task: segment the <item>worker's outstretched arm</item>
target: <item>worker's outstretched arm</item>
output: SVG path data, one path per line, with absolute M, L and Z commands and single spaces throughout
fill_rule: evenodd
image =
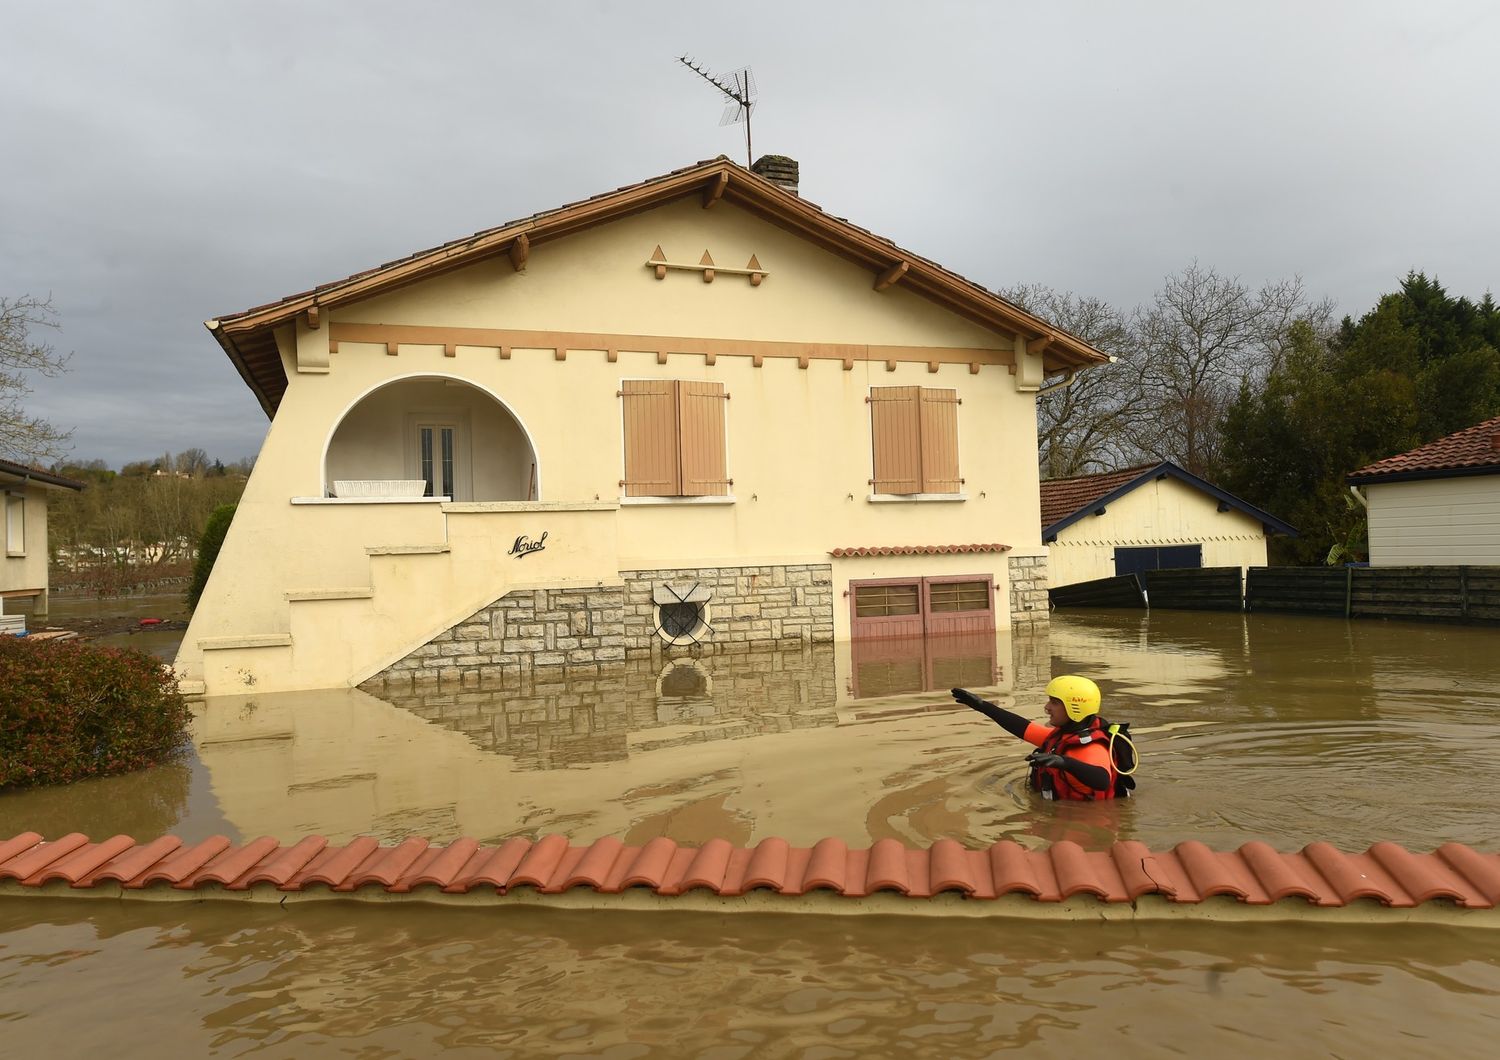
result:
M 981 699 L 965 689 L 955 688 L 950 691 L 954 700 L 986 716 L 1017 738 L 1023 738 L 1029 724 L 1028 720 L 1000 707 L 995 704 Z

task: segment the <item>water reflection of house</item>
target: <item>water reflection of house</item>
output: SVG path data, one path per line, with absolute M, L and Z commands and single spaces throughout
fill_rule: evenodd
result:
M 20 607 L 25 602 L 38 622 L 49 613 L 47 499 L 49 494 L 65 491 L 82 491 L 85 483 L 0 459 L 0 534 L 5 548 L 0 555 L 0 615 L 5 615 L 7 601 L 13 601 L 12 607 Z M 0 634 L 16 626 L 24 629 L 24 618 L 13 614 L 13 621 L 0 620 Z
M 1406 452 L 1377 462 L 1348 475 L 1347 481 L 1367 498 L 1370 560 L 1371 566 L 1500 565 L 1500 416 Z
M 657 661 L 641 657 L 606 669 L 597 676 L 568 674 L 556 669 L 536 671 L 532 678 L 509 688 L 466 691 L 415 685 L 404 691 L 383 691 L 380 697 L 420 717 L 465 734 L 481 749 L 512 756 L 520 768 L 551 769 L 572 765 L 624 760 L 634 751 L 837 724 L 833 647 L 815 646 L 800 652 L 762 652 Z
M 1054 587 L 1155 569 L 1178 568 L 1266 566 L 1268 534 L 1297 535 L 1293 527 L 1168 461 L 1100 474 L 1047 481 L 1040 483 L 1042 535 L 1047 546 L 1050 585 Z
M 813 644 L 848 638 L 865 617 L 906 618 L 920 630 L 967 612 L 993 631 L 1045 613 L 1044 555 L 1037 524 L 1035 398 L 1047 377 L 1103 362 L 1100 352 L 977 285 L 800 199 L 791 160 L 763 160 L 763 176 L 720 158 L 487 231 L 208 325 L 273 423 L 177 663 L 211 693 L 343 686 L 374 679 L 380 689 L 434 682 L 464 689 L 554 666 L 591 667 L 686 640 L 733 652 L 761 643 Z

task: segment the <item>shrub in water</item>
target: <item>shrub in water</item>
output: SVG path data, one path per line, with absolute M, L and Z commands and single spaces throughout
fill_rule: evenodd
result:
M 208 519 L 200 539 L 191 583 L 188 592 L 188 607 L 194 609 L 204 590 L 235 513 L 237 504 L 224 504 L 214 509 Z
M 60 783 L 135 770 L 177 756 L 186 746 L 190 713 L 169 668 L 140 650 L 97 647 L 82 641 L 36 641 L 0 635 L 0 789 Z

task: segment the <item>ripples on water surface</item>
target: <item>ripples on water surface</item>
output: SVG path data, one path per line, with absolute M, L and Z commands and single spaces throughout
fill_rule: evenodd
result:
M 633 662 L 621 671 L 511 689 L 383 692 L 384 699 L 354 690 L 215 699 L 201 709 L 194 756 L 177 765 L 98 783 L 0 796 L 0 831 L 113 833 L 298 837 L 312 831 L 342 842 L 356 835 L 500 838 L 559 831 L 585 842 L 609 834 L 637 844 L 659 835 L 694 844 L 720 835 L 742 845 L 776 834 L 802 846 L 833 835 L 860 846 L 887 836 L 920 845 L 947 836 L 978 845 L 1008 838 L 1036 847 L 1064 837 L 1097 849 L 1123 837 L 1162 847 L 1191 837 L 1225 849 L 1256 838 L 1288 850 L 1319 838 L 1353 850 L 1387 839 L 1424 851 L 1449 840 L 1487 848 L 1500 846 L 1500 671 L 1496 629 L 1255 615 L 1156 612 L 1055 616 L 1050 634 L 876 647 Z M 1107 716 L 1132 722 L 1144 757 L 1139 798 L 1114 804 L 1061 807 L 1040 803 L 1024 791 L 1024 746 L 946 696 L 947 683 L 961 678 L 1024 714 L 1040 716 L 1046 677 L 1066 671 L 1094 675 L 1105 689 Z
M 947 836 L 975 845 L 1011 838 L 1034 847 L 1065 837 L 1097 849 L 1127 837 L 1161 848 L 1192 837 L 1224 850 L 1256 838 L 1290 850 L 1318 838 L 1355 851 L 1384 839 L 1425 851 L 1448 841 L 1500 849 L 1500 635 L 1493 629 L 1270 616 L 1159 612 L 1056 616 L 1049 634 L 1008 638 L 634 663 L 617 673 L 521 688 L 375 696 L 356 691 L 215 699 L 200 710 L 193 755 L 175 765 L 89 784 L 0 796 L 0 836 L 21 831 L 256 836 L 483 838 L 562 832 L 583 843 L 608 834 L 639 844 L 658 834 L 695 844 L 719 835 L 745 845 L 776 834 L 802 846 L 831 835 L 861 846 L 888 836 L 919 845 Z M 299 907 L 285 911 L 23 900 L 0 902 L 0 1041 L 150 1052 L 142 1021 L 160 1014 L 164 1045 L 195 1053 L 421 1055 L 445 1049 L 535 1055 L 975 1055 L 1019 1044 L 1057 1055 L 1097 1052 L 1101 1034 L 1144 1050 L 1253 1052 L 1272 1039 L 1294 1055 L 1358 1054 L 1401 1041 L 1415 1055 L 1482 1055 L 1496 1028 L 1500 980 L 1485 937 L 1430 929 L 988 924 L 906 920 Z M 966 683 L 1024 714 L 1040 716 L 1046 677 L 1067 671 L 1098 678 L 1110 717 L 1132 721 L 1144 758 L 1139 799 L 1090 806 L 1044 805 L 1023 791 L 1023 745 L 947 698 L 949 683 Z
M 211 1055 L 416 1057 L 442 1053 L 511 1057 L 981 1056 L 1018 1048 L 1047 1057 L 1113 1055 L 1337 1055 L 1482 1056 L 1500 1031 L 1500 966 L 1459 932 L 1437 928 L 1363 929 L 1330 926 L 1086 925 L 753 915 L 548 913 L 407 908 L 172 906 L 22 898 L 0 904 L 0 1034 L 12 1055 L 82 1056 Z

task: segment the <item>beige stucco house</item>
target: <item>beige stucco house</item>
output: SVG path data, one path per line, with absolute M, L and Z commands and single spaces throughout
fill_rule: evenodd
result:
M 1052 588 L 1154 569 L 1266 566 L 1268 534 L 1297 535 L 1293 527 L 1168 461 L 1099 474 L 1047 481 L 1040 483 L 1042 536 L 1048 550 L 1048 575 Z
M 47 515 L 48 496 L 62 491 L 81 491 L 85 486 L 81 482 L 12 462 L 0 460 L 0 532 L 3 536 L 4 551 L 0 556 L 0 633 L 25 629 L 25 619 L 18 611 L 26 601 L 35 620 L 45 619 L 49 611 Z
M 1500 565 L 1500 420 L 1499 416 L 1412 450 L 1371 464 L 1347 476 L 1347 481 L 1367 503 L 1369 556 L 1371 566 Z
M 1105 361 L 1104 354 L 978 286 L 799 198 L 791 160 L 762 159 L 754 173 L 722 157 L 462 239 L 265 306 L 209 321 L 207 325 L 273 422 L 177 661 L 181 677 L 211 694 L 352 685 L 469 684 L 549 666 L 587 667 L 680 646 L 735 651 L 752 644 L 999 629 L 1045 614 L 1045 553 L 1038 533 L 1035 396 L 1047 377 Z

